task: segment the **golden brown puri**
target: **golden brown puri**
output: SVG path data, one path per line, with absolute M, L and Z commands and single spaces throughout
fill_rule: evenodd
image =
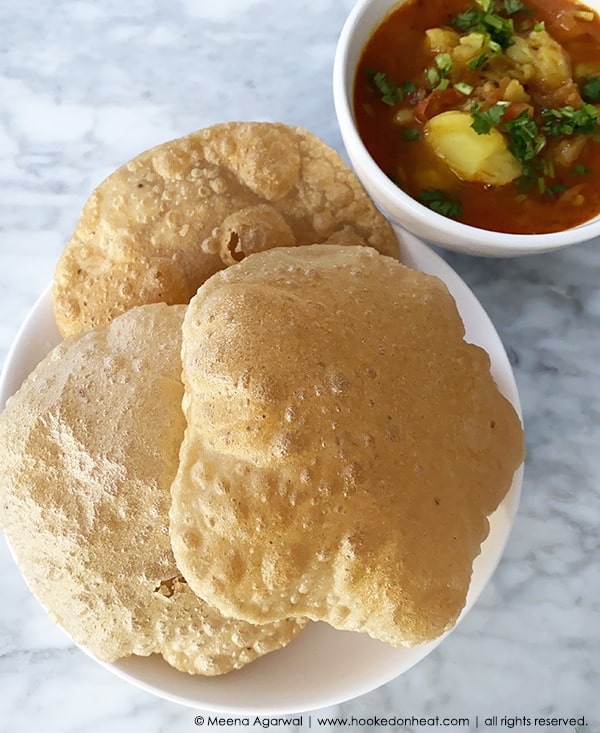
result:
M 453 625 L 465 601 L 473 563 L 488 532 L 488 517 L 502 500 L 523 457 L 523 437 L 519 419 L 490 376 L 488 354 L 463 340 L 464 328 L 453 299 L 439 279 L 411 270 L 367 247 L 315 246 L 277 249 L 255 255 L 209 279 L 192 300 L 183 324 L 184 411 L 188 422 L 172 492 L 170 533 L 175 556 L 192 588 L 226 614 L 260 623 L 292 616 L 323 620 L 340 629 L 362 631 L 394 645 L 410 645 L 435 638 Z
M 176 470 L 183 431 L 180 333 L 185 307 L 159 304 L 133 309 L 107 327 L 60 344 L 34 371 L 0 416 L 0 521 L 27 583 L 50 614 L 78 642 L 103 661 L 111 661 L 134 654 L 146 656 L 158 651 L 171 665 L 183 671 L 207 675 L 223 674 L 287 643 L 303 625 L 289 620 L 261 627 L 223 618 L 219 612 L 198 598 L 183 579 L 172 554 L 168 532 L 169 488 Z
M 104 324 L 133 306 L 152 302 L 187 303 L 207 277 L 251 253 L 279 246 L 305 245 L 317 242 L 365 243 L 390 256 L 398 256 L 398 243 L 390 224 L 376 209 L 352 172 L 336 152 L 306 130 L 277 123 L 233 122 L 216 125 L 148 150 L 114 172 L 92 194 L 83 209 L 80 220 L 56 267 L 52 293 L 55 316 L 61 335 L 67 336 Z

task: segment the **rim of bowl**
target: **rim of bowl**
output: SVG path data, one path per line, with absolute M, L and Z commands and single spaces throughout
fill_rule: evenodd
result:
M 356 34 L 363 29 L 364 17 L 375 0 L 358 0 L 348 15 L 340 33 L 336 47 L 333 68 L 333 92 L 335 109 L 343 141 L 353 165 L 355 160 L 366 174 L 375 189 L 387 216 L 404 225 L 389 209 L 394 209 L 387 202 L 397 202 L 396 206 L 406 209 L 409 218 L 422 225 L 423 230 L 435 228 L 441 233 L 436 241 L 441 246 L 451 248 L 450 242 L 445 246 L 442 233 L 446 232 L 451 240 L 462 242 L 462 251 L 472 251 L 485 255 L 488 248 L 491 256 L 498 250 L 525 254 L 550 251 L 592 239 L 600 234 L 600 213 L 590 220 L 569 229 L 543 234 L 515 234 L 483 229 L 452 220 L 437 213 L 420 203 L 394 184 L 383 172 L 371 156 L 358 133 L 351 99 L 356 71 L 354 64 L 350 67 L 349 54 Z M 365 39 L 369 37 L 381 21 L 398 6 L 402 4 L 402 0 L 397 0 L 386 5 L 373 23 L 369 24 Z M 424 235 L 407 225 L 418 236 Z M 360 58 L 365 40 L 358 52 Z

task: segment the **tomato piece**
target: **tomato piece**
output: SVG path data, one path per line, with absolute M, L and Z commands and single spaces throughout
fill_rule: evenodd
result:
M 414 115 L 416 120 L 423 123 L 441 113 L 461 106 L 465 99 L 465 95 L 453 88 L 449 88 L 444 90 L 434 90 L 416 105 L 414 111 Z
M 502 120 L 506 121 L 514 119 L 520 115 L 524 110 L 527 110 L 530 117 L 534 117 L 534 107 L 530 104 L 522 102 L 512 102 L 507 108 L 502 117 Z

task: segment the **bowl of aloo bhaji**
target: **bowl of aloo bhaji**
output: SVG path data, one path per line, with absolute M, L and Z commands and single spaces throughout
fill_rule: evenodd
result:
M 486 256 L 510 256 L 546 252 L 591 239 L 600 235 L 600 3 L 594 0 L 584 4 L 567 0 L 414 0 L 359 0 L 347 19 L 338 41 L 333 74 L 334 101 L 343 141 L 357 175 L 379 208 L 394 222 L 419 236 L 452 250 Z

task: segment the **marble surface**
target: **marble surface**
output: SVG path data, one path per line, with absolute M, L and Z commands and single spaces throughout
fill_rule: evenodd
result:
M 275 0 L 128 0 L 58 0 L 39 4 L 30 0 L 2 0 L 0 8 L 0 361 L 4 360 L 21 321 L 52 276 L 54 265 L 89 192 L 112 169 L 147 147 L 211 123 L 231 119 L 277 120 L 305 126 L 343 153 L 331 97 L 331 70 L 336 38 L 353 0 L 300 0 L 293 5 Z M 513 364 L 522 399 L 529 449 L 521 507 L 503 561 L 474 610 L 439 648 L 407 674 L 362 697 L 303 718 L 302 725 L 273 724 L 272 729 L 368 730 L 377 727 L 373 715 L 430 718 L 425 726 L 416 722 L 405 730 L 432 728 L 434 716 L 469 716 L 470 726 L 447 726 L 446 730 L 532 729 L 534 717 L 585 716 L 586 733 L 600 732 L 600 289 L 600 243 L 592 242 L 557 253 L 512 260 L 485 260 L 450 254 L 444 255 L 475 292 L 496 325 Z M 198 712 L 154 697 L 120 680 L 87 658 L 50 622 L 26 588 L 4 544 L 0 540 L 0 733 L 72 733 L 212 730 L 217 726 L 193 722 Z M 349 719 L 320 724 L 316 716 Z M 574 730 L 562 724 L 546 730 Z

